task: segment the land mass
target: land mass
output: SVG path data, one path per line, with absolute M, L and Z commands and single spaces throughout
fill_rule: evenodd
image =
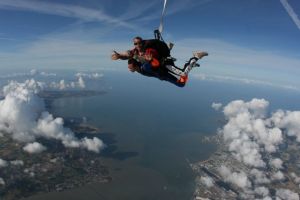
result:
M 7 166 L 0 169 L 0 176 L 3 182 L 5 179 L 5 183 L 0 184 L 0 195 L 1 199 L 12 200 L 31 196 L 39 193 L 43 193 L 55 191 L 61 191 L 78 187 L 91 183 L 99 182 L 103 184 L 112 180 L 108 169 L 102 162 L 100 154 L 88 151 L 86 149 L 74 148 L 65 148 L 60 141 L 40 138 L 36 141 L 42 143 L 47 146 L 47 150 L 38 154 L 29 154 L 23 151 L 24 143 L 17 142 L 11 138 L 7 133 L 2 133 L 0 139 L 0 152 L 1 158 L 7 161 Z M 65 125 L 72 130 L 77 137 L 85 136 L 89 136 L 97 134 L 102 135 L 98 128 L 86 123 L 82 123 L 82 119 L 76 118 L 65 120 Z M 48 104 L 48 108 L 51 107 L 51 104 L 54 99 L 68 97 L 91 96 L 103 94 L 105 92 L 89 91 L 80 91 L 62 92 L 50 91 L 39 94 Z
M 226 182 L 220 173 L 219 166 L 226 166 L 236 172 L 245 172 L 252 183 L 256 181 L 250 175 L 252 168 L 237 160 L 228 149 L 228 146 L 224 143 L 221 134 L 212 138 L 206 138 L 204 142 L 212 142 L 218 145 L 218 150 L 207 160 L 194 163 L 189 163 L 196 175 L 196 184 L 193 200 L 205 200 L 209 199 L 218 200 L 229 199 L 227 200 L 240 199 L 246 199 L 241 196 L 244 192 L 242 188 L 235 184 L 228 182 Z M 274 197 L 277 189 L 286 189 L 300 194 L 300 179 L 295 178 L 295 174 L 300 174 L 300 159 L 299 144 L 295 143 L 293 139 L 288 139 L 287 143 L 277 155 L 284 162 L 283 167 L 281 170 L 284 176 L 283 180 L 272 181 L 263 184 L 270 192 L 269 196 Z M 272 174 L 274 174 L 277 170 L 271 167 L 263 171 L 265 177 L 269 178 L 271 180 Z M 203 177 L 208 177 L 213 180 L 213 184 L 209 185 L 203 181 Z M 262 199 L 264 196 L 255 194 L 257 199 Z

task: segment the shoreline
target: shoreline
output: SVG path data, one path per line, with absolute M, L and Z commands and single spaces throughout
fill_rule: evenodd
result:
M 270 168 L 264 171 L 260 169 L 266 178 L 264 182 L 253 175 L 253 170 L 256 170 L 256 168 L 251 167 L 237 160 L 229 150 L 221 135 L 216 135 L 208 142 L 213 142 L 218 146 L 216 151 L 206 160 L 193 163 L 189 163 L 196 176 L 195 181 L 195 191 L 192 200 L 205 200 L 210 199 L 219 200 L 226 199 L 230 200 L 241 199 L 248 199 L 248 195 L 252 195 L 253 198 L 263 198 L 263 194 L 256 194 L 255 191 L 248 191 L 236 184 L 227 180 L 223 176 L 220 172 L 220 166 L 227 166 L 231 171 L 231 177 L 233 173 L 244 173 L 253 186 L 258 182 L 261 181 L 261 188 L 267 188 L 270 192 L 271 198 L 276 197 L 276 191 L 281 189 L 295 192 L 300 194 L 300 185 L 297 179 L 297 174 L 300 174 L 300 169 L 296 166 L 300 166 L 300 158 L 299 145 L 294 143 L 293 139 L 289 139 L 288 144 L 285 150 L 278 153 L 284 164 L 282 171 L 285 178 L 282 180 L 277 180 L 273 177 L 277 170 L 274 168 Z M 268 155 L 263 155 L 269 159 Z M 270 181 L 266 181 L 268 178 Z

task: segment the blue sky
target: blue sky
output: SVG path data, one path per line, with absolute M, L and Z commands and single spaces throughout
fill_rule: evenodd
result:
M 110 0 L 87 0 L 83 1 L 73 0 L 0 0 L 0 69 L 55 69 L 66 68 L 79 69 L 90 68 L 115 69 L 126 70 L 126 62 L 112 62 L 109 57 L 112 50 L 125 50 L 132 47 L 131 40 L 134 36 L 139 35 L 145 38 L 151 38 L 153 34 L 152 30 L 158 27 L 163 4 L 163 0 L 148 1 L 144 0 Z M 300 6 L 299 0 L 275 0 L 271 1 L 251 0 L 247 1 L 235 0 L 168 0 L 168 6 L 166 12 L 163 36 L 166 41 L 172 41 L 175 45 L 173 55 L 179 59 L 178 66 L 190 57 L 192 51 L 199 50 L 207 50 L 211 55 L 202 61 L 202 68 L 192 73 L 200 73 L 260 80 L 299 87 L 300 83 L 299 79 L 300 71 Z

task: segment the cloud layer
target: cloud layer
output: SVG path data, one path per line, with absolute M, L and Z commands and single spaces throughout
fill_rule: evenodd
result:
M 118 25 L 130 28 L 133 28 L 134 26 L 117 18 L 108 15 L 99 9 L 87 8 L 78 6 L 59 3 L 37 1 L 27 0 L 2 0 L 0 3 L 0 8 L 5 9 L 15 10 L 32 11 L 45 14 L 49 14 L 54 15 L 66 17 L 79 19 L 85 21 L 95 21 L 115 24 Z
M 269 185 L 279 183 L 287 179 L 283 161 L 279 156 L 279 152 L 282 144 L 287 145 L 285 140 L 290 139 L 300 143 L 300 111 L 288 111 L 278 110 L 272 113 L 268 113 L 269 102 L 264 99 L 254 99 L 250 101 L 236 100 L 229 103 L 223 107 L 223 112 L 227 121 L 223 128 L 219 130 L 229 151 L 235 159 L 247 166 L 248 170 L 240 169 L 240 171 L 234 171 L 227 166 L 221 165 L 218 170 L 224 181 L 234 185 L 242 189 L 241 197 L 248 199 L 260 197 L 271 199 Z M 281 199 L 295 199 L 299 200 L 298 194 L 286 188 L 282 188 L 276 190 L 276 198 Z M 300 180 L 298 176 L 294 173 L 290 175 L 297 185 Z M 215 103 L 212 105 L 221 105 Z

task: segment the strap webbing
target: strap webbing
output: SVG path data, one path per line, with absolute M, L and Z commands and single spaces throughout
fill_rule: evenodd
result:
M 162 13 L 160 23 L 159 29 L 160 35 L 162 33 L 163 29 L 163 16 L 164 18 L 166 8 L 167 0 L 164 0 L 164 4 Z

